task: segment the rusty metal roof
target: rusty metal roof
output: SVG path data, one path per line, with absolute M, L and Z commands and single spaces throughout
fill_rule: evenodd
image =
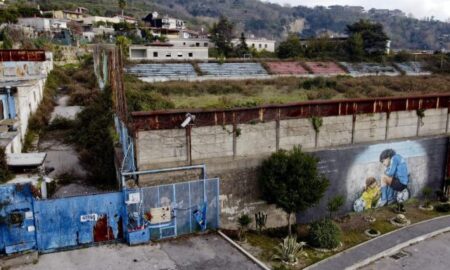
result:
M 9 62 L 14 61 L 12 62 L 27 61 L 37 61 L 42 62 L 46 60 L 45 51 L 43 50 L 0 50 L 0 62 Z

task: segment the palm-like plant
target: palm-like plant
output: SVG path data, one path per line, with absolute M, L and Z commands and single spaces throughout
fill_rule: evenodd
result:
M 275 249 L 275 253 L 272 258 L 275 260 L 280 260 L 287 263 L 294 264 L 297 262 L 297 257 L 301 255 L 303 252 L 303 247 L 307 244 L 304 242 L 297 242 L 296 238 L 298 238 L 295 236 L 287 236 Z
M 127 5 L 127 1 L 125 0 L 118 0 L 118 5 L 121 10 L 122 14 L 122 18 L 124 15 L 124 9 L 125 9 Z

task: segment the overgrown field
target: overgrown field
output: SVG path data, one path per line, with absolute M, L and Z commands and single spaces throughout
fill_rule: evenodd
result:
M 354 78 L 347 76 L 340 76 L 332 78 L 325 78 L 319 77 L 314 79 L 290 77 L 286 77 L 268 80 L 220 81 L 190 82 L 182 81 L 151 83 L 146 83 L 131 75 L 125 75 L 125 87 L 130 111 L 145 111 L 181 108 L 202 108 L 207 109 L 220 108 L 251 107 L 266 104 L 283 104 L 310 100 L 373 97 L 406 96 L 450 92 L 450 75 L 437 75 L 413 77 L 409 76 L 387 77 L 388 76 Z

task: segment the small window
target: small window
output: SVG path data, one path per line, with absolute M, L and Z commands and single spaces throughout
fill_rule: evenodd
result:
M 158 57 L 158 52 L 153 52 L 153 57 L 156 58 Z
M 167 52 L 166 55 L 167 58 L 170 58 L 171 57 L 171 53 L 169 52 Z
M 178 52 L 177 55 L 179 57 L 183 57 L 183 53 L 182 52 Z
M 193 57 L 193 53 L 191 52 L 189 52 L 188 55 L 189 57 Z
M 187 45 L 186 44 L 186 42 L 183 42 L 183 46 Z
M 257 47 L 262 48 L 262 44 L 258 44 L 260 45 Z
M 206 41 L 204 44 L 204 47 L 208 47 L 208 43 Z
M 266 48 L 268 48 L 268 45 L 266 44 L 263 46 Z
M 253 42 L 252 47 L 253 48 L 255 48 L 255 44 Z
M 200 43 L 198 41 L 196 44 L 196 47 L 200 47 Z

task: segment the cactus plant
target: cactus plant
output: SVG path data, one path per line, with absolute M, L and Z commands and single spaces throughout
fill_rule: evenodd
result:
M 267 214 L 266 214 L 263 212 L 257 212 L 259 213 L 255 213 L 255 222 L 256 228 L 261 234 L 261 232 L 265 227 L 267 220 Z

